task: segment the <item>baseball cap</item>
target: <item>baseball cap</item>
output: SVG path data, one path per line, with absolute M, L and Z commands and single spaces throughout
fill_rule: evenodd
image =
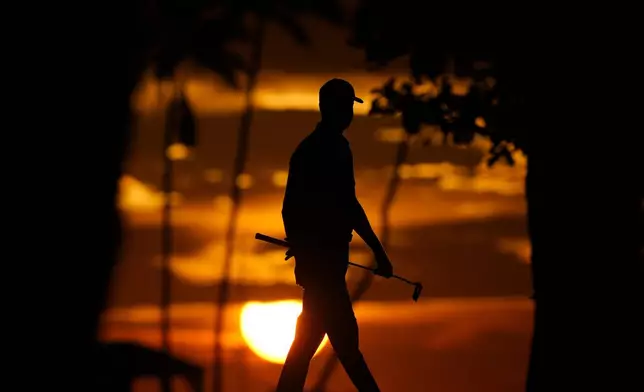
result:
M 348 81 L 337 78 L 333 78 L 325 83 L 319 90 L 319 98 L 320 102 L 325 101 L 330 102 L 348 100 L 354 101 L 359 103 L 363 103 L 362 99 L 355 96 L 355 91 L 352 85 Z

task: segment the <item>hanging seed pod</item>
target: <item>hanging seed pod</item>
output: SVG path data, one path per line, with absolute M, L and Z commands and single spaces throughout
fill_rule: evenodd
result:
M 166 109 L 165 116 L 165 122 L 166 144 L 169 145 L 176 142 L 177 136 L 177 130 L 179 125 L 180 119 L 180 101 L 178 100 L 178 96 L 174 96 L 169 103 Z
M 179 105 L 180 114 L 179 119 L 179 142 L 189 147 L 195 147 L 197 144 L 197 139 L 196 120 L 192 109 L 191 108 L 189 103 L 183 94 L 181 93 Z
M 459 145 L 468 145 L 473 141 L 475 134 L 472 128 L 468 128 L 460 125 L 459 123 L 453 133 L 453 140 L 454 144 Z

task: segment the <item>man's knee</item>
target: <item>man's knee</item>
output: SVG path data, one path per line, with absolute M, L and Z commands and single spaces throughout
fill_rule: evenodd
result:
M 298 318 L 297 323 L 295 336 L 293 342 L 292 342 L 290 351 L 297 355 L 299 357 L 310 357 L 312 358 L 320 343 L 323 338 L 324 334 L 318 324 L 315 320 L 313 315 L 307 314 L 303 312 Z
M 357 343 L 339 347 L 337 350 L 334 346 L 334 350 L 337 356 L 339 361 L 344 364 L 353 364 L 362 361 L 363 357 L 361 351 L 360 351 Z
M 338 326 L 334 334 L 332 333 L 331 343 L 336 354 L 340 360 L 346 359 L 344 360 L 351 362 L 360 358 L 361 356 L 359 348 L 359 338 L 357 325 L 352 325 L 350 322 L 342 326 Z

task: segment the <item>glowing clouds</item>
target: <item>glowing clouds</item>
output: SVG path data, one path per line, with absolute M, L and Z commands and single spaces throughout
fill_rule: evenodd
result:
M 119 189 L 120 187 L 118 204 L 120 209 L 128 211 L 146 212 L 157 211 L 163 206 L 165 199 L 164 194 L 155 188 L 140 181 L 134 177 L 125 174 L 120 180 Z M 174 206 L 178 205 L 182 200 L 182 196 L 176 192 L 172 192 L 170 195 L 171 204 Z

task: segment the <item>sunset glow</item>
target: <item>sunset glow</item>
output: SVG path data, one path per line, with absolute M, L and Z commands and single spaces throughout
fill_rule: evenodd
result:
M 301 301 L 291 300 L 272 302 L 248 302 L 242 309 L 240 318 L 241 334 L 248 347 L 257 355 L 268 362 L 280 364 L 284 362 L 294 338 L 297 319 L 302 310 Z M 326 336 L 316 353 L 316 355 L 327 342 L 328 338 Z
M 262 110 L 274 110 L 278 111 L 287 110 L 318 110 L 318 89 L 327 80 L 333 77 L 343 77 L 352 82 L 358 96 L 368 102 L 372 96 L 370 92 L 374 87 L 382 84 L 391 76 L 390 74 L 358 73 L 344 75 L 326 74 L 289 75 L 286 79 L 282 73 L 271 74 L 269 70 L 261 73 L 253 99 L 257 107 Z M 197 114 L 206 114 L 239 112 L 244 106 L 244 98 L 242 93 L 228 88 L 219 80 L 215 78 L 193 75 L 186 81 L 185 92 Z M 133 105 L 139 112 L 155 112 L 159 107 L 158 82 L 149 74 L 142 82 L 133 98 Z M 357 115 L 367 115 L 370 105 L 365 103 L 361 105 L 355 105 L 354 110 Z M 399 77 L 405 77 L 405 74 L 400 74 Z M 169 100 L 168 96 L 163 100 Z

